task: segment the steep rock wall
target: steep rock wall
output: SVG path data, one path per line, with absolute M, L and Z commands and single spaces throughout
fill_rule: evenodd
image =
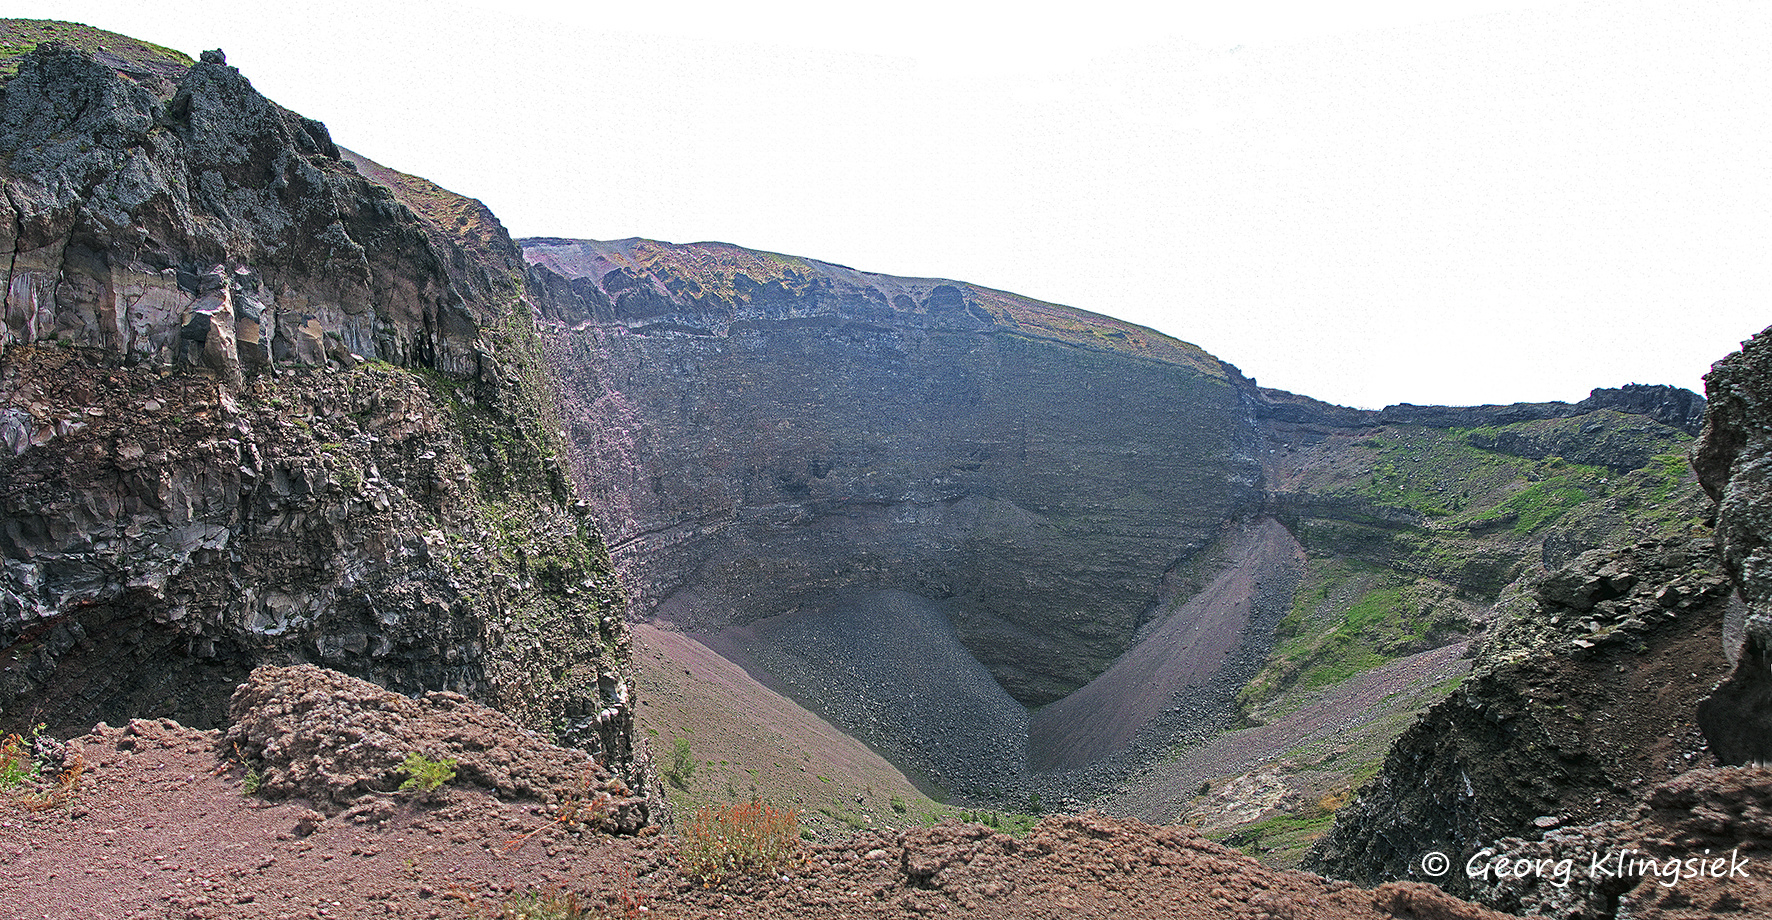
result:
M 1772 328 L 1755 335 L 1738 351 L 1717 362 L 1706 379 L 1710 408 L 1694 462 L 1704 489 L 1717 501 L 1717 540 L 1721 562 L 1748 607 L 1733 673 L 1700 708 L 1700 719 L 1722 764 L 1772 763 Z
M 47 42 L 21 58 L 0 102 L 0 270 L 4 270 L 0 369 L 0 717 L 9 725 L 45 720 L 61 731 L 146 715 L 219 725 L 230 691 L 259 663 L 318 663 L 404 691 L 452 689 L 499 706 L 527 725 L 597 752 L 639 786 L 646 760 L 633 751 L 624 606 L 594 527 L 554 457 L 562 445 L 518 250 L 481 205 L 339 151 L 320 124 L 276 107 L 214 51 L 196 65 L 123 38 L 67 25 L 67 33 L 114 50 L 100 53 Z
M 955 282 L 891 277 L 714 243 L 680 246 L 642 241 L 524 240 L 525 255 L 552 289 L 550 355 L 561 378 L 580 480 L 641 613 L 692 627 L 716 629 L 802 609 L 833 609 L 878 591 L 904 591 L 942 604 L 965 646 L 1016 699 L 1035 705 L 1055 700 L 1097 675 L 1128 646 L 1139 624 L 1173 591 L 1164 574 L 1215 539 L 1226 521 L 1260 506 L 1250 388 L 1236 372 L 1192 346 L 1116 320 Z

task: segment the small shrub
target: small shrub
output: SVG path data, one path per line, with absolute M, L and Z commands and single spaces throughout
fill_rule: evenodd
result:
M 615 920 L 637 920 L 648 915 L 650 898 L 637 888 L 632 869 L 624 866 L 619 870 L 617 891 L 605 894 L 602 902 L 595 902 L 578 892 L 556 888 L 546 892 L 531 890 L 511 896 L 499 906 L 496 913 L 490 915 L 491 920 Z M 478 918 L 488 918 L 486 913 L 476 913 Z
M 695 772 L 698 765 L 692 754 L 688 740 L 682 737 L 677 737 L 674 742 L 670 764 L 662 771 L 665 778 L 679 789 L 687 790 L 688 784 Z
M 456 776 L 454 769 L 458 760 L 450 759 L 431 760 L 416 752 L 410 752 L 406 756 L 401 768 L 409 777 L 399 786 L 399 792 L 430 792 L 453 780 Z
M 546 893 L 531 891 L 512 898 L 503 904 L 497 913 L 492 916 L 498 920 L 591 920 L 602 916 L 601 912 L 593 912 L 586 901 L 573 891 L 555 891 Z
M 892 796 L 890 799 L 890 807 L 896 813 L 905 815 L 908 811 L 907 803 L 900 796 Z
M 255 767 L 248 767 L 244 776 L 242 790 L 243 794 L 248 796 L 256 794 L 263 785 L 263 774 Z
M 38 778 L 39 770 L 32 751 L 32 745 L 18 733 L 14 732 L 6 735 L 0 742 L 0 789 L 10 789 Z
M 732 877 L 778 874 L 790 866 L 799 850 L 801 836 L 798 811 L 792 808 L 779 808 L 754 799 L 749 803 L 701 808 L 680 835 L 679 848 L 682 871 L 690 877 L 711 885 Z

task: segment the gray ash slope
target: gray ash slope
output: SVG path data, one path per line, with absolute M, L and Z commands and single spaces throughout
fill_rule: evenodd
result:
M 934 602 L 900 591 L 880 591 L 820 610 L 780 616 L 752 624 L 742 648 L 799 699 L 808 702 L 837 724 L 849 727 L 892 759 L 938 787 L 998 800 L 1025 795 L 1028 711 L 1009 696 L 959 642 L 950 620 Z

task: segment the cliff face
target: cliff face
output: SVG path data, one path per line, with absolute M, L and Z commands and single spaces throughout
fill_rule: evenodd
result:
M 1249 389 L 1235 372 L 1192 346 L 1110 319 L 954 282 L 892 277 L 717 244 L 678 246 L 636 240 L 608 243 L 540 239 L 523 241 L 538 274 L 555 274 L 550 352 L 562 382 L 580 479 L 641 613 L 696 628 L 720 628 L 802 609 L 833 609 L 877 591 L 904 591 L 942 604 L 965 646 L 1017 700 L 1035 705 L 1055 700 L 1099 673 L 1128 646 L 1138 625 L 1174 591 L 1164 574 L 1213 540 L 1227 520 L 1260 508 Z
M 1710 407 L 1694 463 L 1704 488 L 1718 502 L 1716 529 L 1720 560 L 1749 609 L 1740 634 L 1735 671 L 1700 708 L 1700 719 L 1720 761 L 1726 764 L 1772 763 L 1772 566 L 1772 486 L 1767 482 L 1772 471 L 1772 332 L 1769 328 L 1743 344 L 1742 349 L 1715 364 L 1706 379 Z
M 599 540 L 556 460 L 558 425 L 517 248 L 481 205 L 339 151 L 322 125 L 276 107 L 214 51 L 197 64 L 127 39 L 77 26 L 4 21 L 11 49 L 59 33 L 20 58 L 0 97 L 0 317 L 0 553 L 0 720 L 84 731 L 94 722 L 154 714 L 205 727 L 223 722 L 227 696 L 256 664 L 314 662 L 404 691 L 453 689 L 501 707 L 525 724 L 594 750 L 636 781 L 622 605 Z

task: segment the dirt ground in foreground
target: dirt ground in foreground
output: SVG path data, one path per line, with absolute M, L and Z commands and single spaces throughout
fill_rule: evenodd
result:
M 1499 916 L 1418 884 L 1387 885 L 1373 892 L 1299 872 L 1274 871 L 1187 830 L 1091 815 L 1053 817 L 1020 839 L 961 823 L 890 833 L 863 832 L 834 845 L 807 847 L 778 875 L 705 885 L 679 872 L 675 840 L 668 832 L 621 838 L 568 829 L 541 805 L 503 801 L 478 789 L 449 786 L 427 797 L 373 796 L 330 816 L 300 800 L 271 802 L 244 793 L 245 772 L 216 752 L 218 735 L 162 721 L 138 721 L 85 736 L 77 747 L 88 766 L 71 800 L 36 812 L 15 798 L 0 810 L 0 918 L 472 918 L 550 916 L 532 908 L 539 894 L 572 893 L 586 917 L 906 917 L 949 914 L 1011 918 L 1346 918 L 1401 917 L 1474 918 Z

